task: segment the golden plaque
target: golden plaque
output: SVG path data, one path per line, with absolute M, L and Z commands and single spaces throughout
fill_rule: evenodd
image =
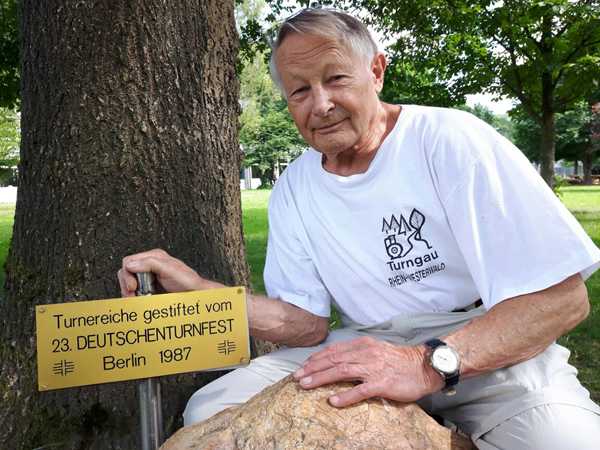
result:
M 36 306 L 38 385 L 40 391 L 160 376 L 188 372 L 234 367 L 247 364 L 250 359 L 249 336 L 245 289 L 240 287 L 126 298 L 42 305 Z

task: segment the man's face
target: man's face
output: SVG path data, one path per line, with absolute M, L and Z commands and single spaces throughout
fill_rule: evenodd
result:
M 366 62 L 364 57 L 359 57 L 344 46 L 330 39 L 318 36 L 292 34 L 287 36 L 277 51 L 275 60 L 285 94 L 287 98 L 289 111 L 299 131 L 308 144 L 325 155 L 334 155 L 369 141 L 371 124 L 375 121 L 379 106 L 378 94 L 382 87 L 385 61 L 382 55 L 377 55 L 373 61 Z

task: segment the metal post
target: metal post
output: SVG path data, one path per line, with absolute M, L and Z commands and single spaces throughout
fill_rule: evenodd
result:
M 149 378 L 140 381 L 138 385 L 139 409 L 141 446 L 142 450 L 158 450 L 163 441 L 163 427 L 161 397 L 160 383 L 158 378 Z M 137 296 L 147 296 L 151 295 L 155 292 L 154 277 L 152 273 L 145 272 L 136 274 L 138 286 L 136 293 Z

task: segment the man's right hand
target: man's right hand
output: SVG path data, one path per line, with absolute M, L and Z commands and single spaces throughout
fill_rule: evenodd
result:
M 161 286 L 168 292 L 177 292 L 208 289 L 213 288 L 225 287 L 224 285 L 203 278 L 196 272 L 180 260 L 173 257 L 163 250 L 159 249 L 154 249 L 149 251 L 143 252 L 125 257 L 122 263 L 122 267 L 117 273 L 122 296 L 127 297 L 134 296 L 138 284 L 134 273 L 147 272 L 153 272 Z

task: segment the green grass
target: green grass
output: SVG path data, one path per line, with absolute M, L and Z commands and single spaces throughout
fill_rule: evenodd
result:
M 600 186 L 568 186 L 560 189 L 561 195 L 561 199 L 568 209 L 574 213 L 596 213 L 600 212 Z
M 242 193 L 242 209 L 246 255 L 247 260 L 251 273 L 251 285 L 254 292 L 264 293 L 265 289 L 262 275 L 264 267 L 267 241 L 268 226 L 267 217 L 267 209 L 268 201 L 271 191 L 269 190 L 244 190 Z
M 578 368 L 581 381 L 590 390 L 592 397 L 596 402 L 600 402 L 600 345 L 600 270 L 589 278 L 586 283 L 591 304 L 591 311 L 589 317 L 569 334 L 561 338 L 560 342 L 572 351 L 571 363 Z M 563 202 L 575 216 L 596 245 L 600 247 L 600 186 L 569 186 L 561 189 Z
M 13 225 L 14 213 L 14 205 L 10 204 L 0 204 L 0 292 L 3 288 L 5 278 L 4 263 L 8 254 Z

